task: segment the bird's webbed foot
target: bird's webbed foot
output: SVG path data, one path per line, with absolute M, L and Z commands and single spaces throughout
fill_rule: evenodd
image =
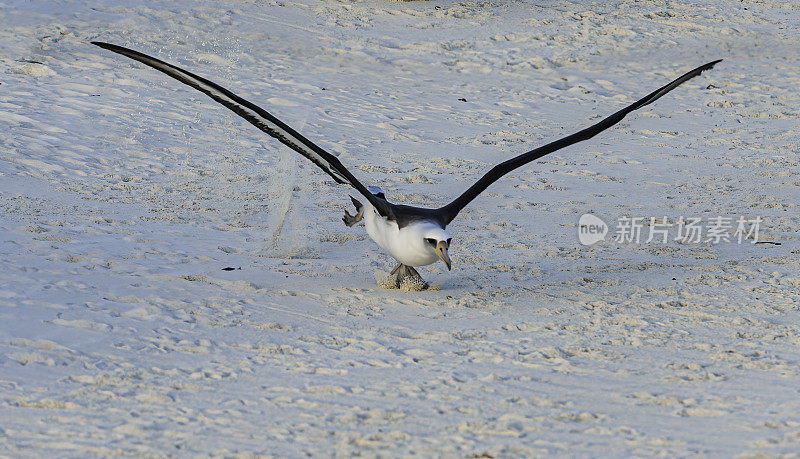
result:
M 360 202 L 351 196 L 351 200 L 356 208 L 357 211 L 357 215 L 352 215 L 345 209 L 345 214 L 342 220 L 349 228 L 360 222 L 363 218 L 364 211 L 364 207 L 361 202 Z
M 389 276 L 390 281 L 394 283 L 395 288 L 406 290 L 424 290 L 429 287 L 428 283 L 424 280 L 414 267 L 402 264 L 398 264 L 391 272 Z

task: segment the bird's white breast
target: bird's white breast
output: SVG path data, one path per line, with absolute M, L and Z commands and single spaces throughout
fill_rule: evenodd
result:
M 426 247 L 423 234 L 426 223 L 417 223 L 406 226 L 401 229 L 396 222 L 390 221 L 379 215 L 373 206 L 368 202 L 365 206 L 364 218 L 366 230 L 371 239 L 400 263 L 410 266 L 422 266 L 434 263 L 438 259 L 433 248 Z

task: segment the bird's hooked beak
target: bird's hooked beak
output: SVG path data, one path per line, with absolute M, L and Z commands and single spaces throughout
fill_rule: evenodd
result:
M 450 271 L 451 269 L 451 260 L 448 254 L 448 243 L 445 241 L 438 241 L 437 245 L 435 250 L 437 255 L 445 264 Z

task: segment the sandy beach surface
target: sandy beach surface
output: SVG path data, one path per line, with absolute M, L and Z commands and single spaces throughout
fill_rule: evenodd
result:
M 781 1 L 458 2 L 296 1 L 0 2 L 0 456 L 445 456 L 449 457 L 614 456 L 796 456 L 800 448 L 800 221 L 800 122 L 800 5 Z M 375 280 L 395 265 L 358 227 L 348 228 L 340 220 L 353 192 L 202 94 L 133 61 L 88 44 L 94 39 L 131 47 L 205 76 L 258 104 L 334 154 L 366 184 L 382 186 L 391 201 L 436 207 L 453 199 L 494 164 L 589 125 L 700 64 L 721 58 L 725 61 L 595 138 L 513 172 L 477 199 L 451 224 L 453 271 L 439 263 L 419 270 L 435 288 L 418 292 L 382 289 Z M 667 241 L 625 242 L 613 241 L 615 221 L 652 218 L 761 219 L 757 240 Z M 578 219 L 589 212 L 611 226 L 606 241 L 587 247 L 578 241 Z

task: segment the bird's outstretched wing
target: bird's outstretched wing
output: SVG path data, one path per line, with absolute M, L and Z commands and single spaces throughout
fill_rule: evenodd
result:
M 581 141 L 589 139 L 620 121 L 629 113 L 653 102 L 686 81 L 713 67 L 722 59 L 705 64 L 690 71 L 666 85 L 649 94 L 643 98 L 593 125 L 578 132 L 545 145 L 496 165 L 467 190 L 450 203 L 437 211 L 445 224 L 450 223 L 462 209 L 493 183 L 509 172 L 541 157 Z
M 263 109 L 226 89 L 206 79 L 168 63 L 136 51 L 113 44 L 93 41 L 92 44 L 133 59 L 164 73 L 173 78 L 198 90 L 234 112 L 258 128 L 309 159 L 339 183 L 349 184 L 365 197 L 378 211 L 384 217 L 393 218 L 392 205 L 369 192 L 341 163 L 335 156 L 321 148 Z

